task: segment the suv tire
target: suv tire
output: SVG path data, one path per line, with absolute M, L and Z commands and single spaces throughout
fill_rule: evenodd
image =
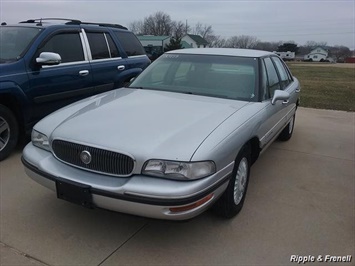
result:
M 14 115 L 6 106 L 0 104 L 0 161 L 4 160 L 11 152 L 16 146 L 18 141 L 19 134 L 19 130 L 18 123 L 15 116 Z

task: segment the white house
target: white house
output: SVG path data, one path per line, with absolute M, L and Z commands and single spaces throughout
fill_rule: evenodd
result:
M 317 62 L 322 61 L 329 60 L 328 55 L 328 51 L 321 47 L 317 47 L 314 49 L 308 54 L 304 56 L 304 60 L 307 61 L 313 61 Z
M 209 43 L 203 38 L 200 35 L 186 34 L 181 40 L 186 42 L 188 44 L 193 48 L 204 48 L 208 47 Z
M 288 51 L 286 52 L 281 52 L 273 51 L 273 53 L 277 54 L 279 56 L 284 60 L 286 61 L 287 60 L 294 60 L 295 58 L 295 52 Z

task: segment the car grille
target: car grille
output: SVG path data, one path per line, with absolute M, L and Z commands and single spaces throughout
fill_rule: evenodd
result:
M 52 143 L 52 148 L 54 153 L 56 157 L 66 163 L 82 168 L 93 171 L 111 175 L 124 176 L 130 175 L 132 173 L 134 165 L 134 160 L 130 157 L 126 155 L 119 153 L 101 149 L 84 145 L 69 142 L 61 140 L 54 140 Z M 83 162 L 81 158 L 81 153 L 84 151 L 90 152 L 91 158 L 91 162 L 87 164 Z

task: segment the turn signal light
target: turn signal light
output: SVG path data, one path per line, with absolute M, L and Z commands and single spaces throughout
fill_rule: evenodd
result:
M 174 213 L 183 212 L 191 210 L 196 208 L 202 205 L 207 202 L 211 199 L 213 198 L 213 193 L 212 193 L 198 201 L 189 205 L 184 206 L 180 207 L 177 207 L 169 208 L 170 211 Z

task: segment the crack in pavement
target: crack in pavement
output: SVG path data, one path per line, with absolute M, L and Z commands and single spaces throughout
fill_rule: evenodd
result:
M 147 222 L 133 234 L 125 241 L 119 246 L 111 253 L 102 261 L 97 265 L 100 266 L 106 261 L 115 253 L 127 243 L 133 238 L 149 224 L 149 222 Z
M 0 245 L 2 245 L 6 248 L 10 249 L 11 250 L 17 254 L 26 258 L 35 262 L 48 266 L 50 266 L 51 265 L 37 258 L 23 252 L 3 242 L 0 242 Z

